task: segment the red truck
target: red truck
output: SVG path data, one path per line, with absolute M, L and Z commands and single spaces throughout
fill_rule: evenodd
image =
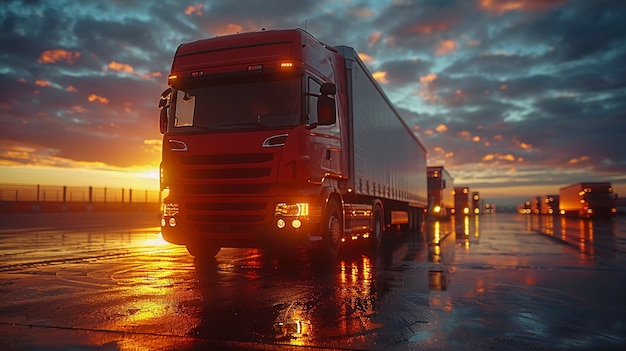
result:
M 343 242 L 367 238 L 376 246 L 380 246 L 385 232 L 400 227 L 413 232 L 420 230 L 427 203 L 426 150 L 396 111 L 353 48 L 345 46 L 334 47 L 323 44 L 302 29 L 264 31 L 223 36 L 181 44 L 176 51 L 168 81 L 169 88 L 161 95 L 160 129 L 163 134 L 161 173 L 163 200 L 162 234 L 167 241 L 186 246 L 190 254 L 197 257 L 213 257 L 223 247 L 249 247 L 291 249 L 301 247 L 308 249 L 312 259 L 335 261 Z
M 614 203 L 613 189 L 610 182 L 584 182 L 574 184 L 561 188 L 559 194 L 559 204 L 560 214 L 567 215 L 577 216 L 581 218 L 610 218 L 617 212 Z
M 454 208 L 454 186 L 453 179 L 447 170 L 442 166 L 427 166 L 428 202 L 428 208 L 427 215 L 431 218 L 445 218 L 450 216 Z

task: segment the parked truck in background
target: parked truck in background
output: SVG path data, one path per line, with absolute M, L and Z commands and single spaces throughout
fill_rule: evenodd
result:
M 542 197 L 540 196 L 535 196 L 531 198 L 531 214 L 540 214 L 542 210 L 543 206 Z
M 470 212 L 469 191 L 469 187 L 454 187 L 454 213 L 458 215 L 468 215 Z
M 480 196 L 479 192 L 472 192 L 472 205 L 470 211 L 472 214 L 476 215 L 480 215 L 482 211 L 481 210 L 481 205 Z
M 427 166 L 428 202 L 428 207 L 427 216 L 431 218 L 448 218 L 454 209 L 454 186 L 453 179 L 447 170 L 442 166 Z
M 406 230 L 415 232 L 420 230 L 427 204 L 426 150 L 396 111 L 353 48 L 345 46 L 329 47 L 301 29 L 288 30 L 271 30 L 218 37 L 182 44 L 176 51 L 168 81 L 170 88 L 161 95 L 160 129 L 163 134 L 161 184 L 164 194 L 163 202 L 162 235 L 168 242 L 185 245 L 192 256 L 203 257 L 216 255 L 222 247 L 307 248 L 314 258 L 329 261 L 335 260 L 343 242 L 366 238 L 379 247 L 386 231 L 402 227 Z
M 610 182 L 584 182 L 574 184 L 561 188 L 559 194 L 559 204 L 560 214 L 565 215 L 577 216 L 581 218 L 611 218 L 616 212 L 614 201 L 613 189 Z
M 547 195 L 543 196 L 541 201 L 542 203 L 541 208 L 540 210 L 541 214 L 548 215 L 555 215 L 559 213 L 559 195 L 550 194 L 552 195 Z

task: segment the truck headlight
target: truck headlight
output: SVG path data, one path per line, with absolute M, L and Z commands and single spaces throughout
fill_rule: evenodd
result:
M 308 203 L 278 203 L 275 208 L 275 215 L 280 216 L 296 216 L 300 217 L 309 215 L 309 207 Z

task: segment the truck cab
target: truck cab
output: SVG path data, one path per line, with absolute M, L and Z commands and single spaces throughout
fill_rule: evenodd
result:
M 162 227 L 163 237 L 170 242 L 185 245 L 193 256 L 215 255 L 221 247 L 265 247 L 290 243 L 310 247 L 316 242 L 325 242 L 332 256 L 338 249 L 339 238 L 324 238 L 317 234 L 331 193 L 336 192 L 343 177 L 341 151 L 341 119 L 337 117 L 337 101 L 341 96 L 342 84 L 336 82 L 338 66 L 343 61 L 333 58 L 333 51 L 302 30 L 249 33 L 203 40 L 181 45 L 176 52 L 168 80 L 169 88 L 161 95 L 159 124 L 163 137 L 161 172 L 161 188 L 164 192 Z

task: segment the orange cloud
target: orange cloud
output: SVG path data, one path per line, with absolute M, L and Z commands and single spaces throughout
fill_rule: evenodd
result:
M 442 133 L 446 132 L 448 131 L 448 127 L 444 124 L 439 124 L 435 129 L 437 132 Z
M 419 24 L 412 27 L 408 29 L 409 34 L 410 33 L 427 34 L 431 34 L 437 32 L 442 32 L 446 31 L 449 27 L 449 25 L 445 23 L 439 23 L 435 24 Z
M 435 103 L 439 101 L 439 98 L 436 93 L 436 89 L 429 84 L 437 79 L 437 75 L 432 73 L 425 76 L 420 77 L 420 83 L 424 84 L 424 86 L 421 86 L 418 92 L 417 92 L 424 101 L 431 103 Z
M 225 28 L 216 30 L 215 34 L 219 36 L 220 35 L 226 35 L 230 34 L 239 33 L 243 31 L 243 26 L 236 24 L 230 23 L 225 26 Z
M 487 11 L 501 15 L 505 12 L 518 10 L 525 11 L 542 10 L 561 5 L 566 3 L 568 0 L 480 0 L 479 7 Z
M 203 4 L 197 4 L 195 5 L 190 5 L 185 9 L 184 13 L 187 15 L 193 15 L 200 16 L 203 14 L 202 10 L 204 6 Z
M 114 71 L 134 74 L 134 69 L 131 65 L 117 62 L 116 61 L 112 61 L 108 64 L 108 68 Z
M 373 78 L 377 81 L 382 84 L 387 84 L 388 82 L 387 77 L 386 79 L 387 73 L 383 71 L 378 71 L 373 73 L 372 74 Z
M 369 42 L 369 46 L 371 47 L 373 46 L 380 40 L 381 34 L 380 32 L 374 32 L 370 37 Z
M 86 112 L 86 109 L 80 105 L 76 105 L 74 106 L 73 106 L 71 110 L 74 112 L 80 113 L 85 112 Z
M 456 41 L 448 39 L 449 40 L 440 40 L 435 51 L 436 56 L 441 56 L 446 55 L 453 52 L 457 49 L 458 45 Z
M 149 153 L 153 153 L 160 154 L 161 150 L 162 139 L 145 139 L 144 142 L 143 150 Z
M 432 73 L 425 76 L 421 77 L 420 78 L 420 83 L 428 83 L 433 81 L 437 79 L 437 75 Z
M 74 86 L 70 85 L 68 86 L 67 86 L 65 90 L 69 92 L 78 92 L 78 91 Z
M 516 158 L 513 154 L 507 153 L 509 154 L 503 154 L 495 153 L 493 154 L 487 154 L 481 159 L 483 162 L 487 162 L 496 160 L 501 161 L 515 162 L 515 161 L 519 162 L 523 162 L 525 160 L 521 157 Z
M 470 140 L 471 136 L 470 132 L 468 131 L 462 131 L 457 134 L 462 138 L 466 140 Z
M 365 63 L 368 63 L 373 62 L 373 58 L 369 55 L 364 53 L 358 53 L 359 58 Z
M 141 73 L 136 72 L 133 66 L 125 63 L 115 62 L 117 61 L 111 61 L 104 70 L 111 70 L 117 72 L 125 73 L 139 77 L 147 80 L 154 77 L 161 77 L 161 72 Z
M 90 94 L 87 99 L 90 102 L 95 102 L 103 104 L 108 104 L 109 102 L 109 100 L 107 98 L 99 96 L 95 94 Z
M 38 60 L 39 63 L 47 64 L 50 63 L 55 63 L 60 61 L 64 61 L 69 64 L 73 64 L 75 59 L 80 57 L 80 52 L 72 52 L 60 49 L 56 49 L 54 50 L 47 50 L 42 52 Z
M 587 161 L 591 158 L 588 156 L 582 156 L 578 158 L 573 158 L 568 161 L 568 164 L 575 164 L 580 163 L 586 161 Z
M 43 80 L 36 80 L 35 83 L 38 86 L 42 87 L 46 87 L 51 86 L 51 83 L 49 81 Z

